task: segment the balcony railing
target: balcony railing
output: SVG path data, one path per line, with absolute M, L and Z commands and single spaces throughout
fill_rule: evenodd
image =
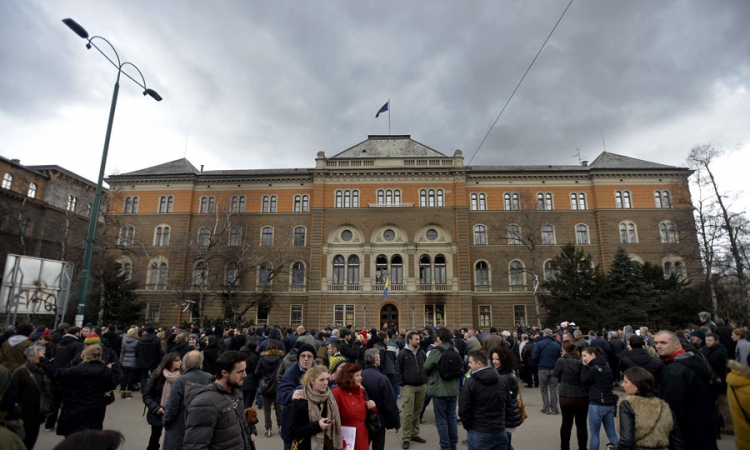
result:
M 387 202 L 389 203 L 382 202 L 378 202 L 374 203 L 368 202 L 368 206 L 372 208 L 377 208 L 375 207 L 384 208 L 388 208 L 409 207 L 414 207 L 415 202 Z
M 527 290 L 527 286 L 525 285 L 511 285 L 510 287 L 510 291 L 513 292 L 526 292 Z
M 489 292 L 491 291 L 491 287 L 487 285 L 476 285 L 475 288 L 475 292 Z
M 406 291 L 406 285 L 402 284 L 391 284 L 389 287 L 389 292 L 398 291 Z M 374 292 L 383 291 L 385 288 L 385 284 L 375 284 L 372 288 Z
M 344 291 L 361 291 L 361 286 L 357 284 L 329 284 L 328 286 L 328 290 L 331 291 L 343 292 Z
M 290 292 L 305 292 L 306 290 L 306 286 L 302 285 L 290 285 Z
M 422 291 L 450 291 L 451 289 L 451 285 L 449 284 L 420 284 L 419 286 L 419 290 Z

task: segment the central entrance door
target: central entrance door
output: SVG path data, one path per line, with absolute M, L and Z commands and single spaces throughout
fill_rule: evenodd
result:
M 386 304 L 381 308 L 380 315 L 380 328 L 384 327 L 391 328 L 398 331 L 399 320 L 398 322 L 398 310 L 395 305 L 391 304 Z

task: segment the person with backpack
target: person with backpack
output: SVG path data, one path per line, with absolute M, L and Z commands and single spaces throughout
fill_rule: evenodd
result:
M 459 391 L 459 379 L 462 375 L 462 360 L 457 350 L 451 343 L 451 333 L 447 328 L 441 327 L 434 336 L 434 342 L 435 346 L 425 362 L 424 369 L 427 376 L 427 396 L 432 397 L 435 422 L 440 439 L 440 450 L 448 450 L 455 449 L 458 442 L 458 435 L 456 411 Z
M 277 426 L 280 430 L 282 421 L 281 407 L 276 400 L 276 395 L 279 383 L 276 375 L 279 367 L 284 356 L 284 351 L 280 350 L 276 342 L 272 340 L 269 340 L 265 351 L 261 351 L 259 360 L 255 370 L 255 375 L 259 382 L 259 386 L 258 390 L 262 397 L 262 401 L 265 421 L 265 435 L 270 438 L 272 434 L 272 426 L 271 409 L 273 404 L 276 416 Z

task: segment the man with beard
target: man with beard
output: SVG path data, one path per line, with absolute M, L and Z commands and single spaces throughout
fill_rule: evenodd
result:
M 714 383 L 713 385 L 717 399 L 717 406 L 723 419 L 723 431 L 728 434 L 733 434 L 734 430 L 733 423 L 728 403 L 726 377 L 728 373 L 728 353 L 726 348 L 720 341 L 719 336 L 713 333 L 707 333 L 705 339 L 705 347 L 701 348 L 701 353 L 705 356 L 711 367 L 715 373 L 721 379 L 721 383 Z
M 196 387 L 188 386 L 185 399 L 186 406 L 184 445 L 185 450 L 200 449 L 214 450 L 227 449 L 250 449 L 252 445 L 249 441 L 243 409 L 243 401 L 241 388 L 246 377 L 246 357 L 242 352 L 229 350 L 223 353 L 216 361 L 216 381 L 205 386 Z M 255 444 L 255 433 L 251 438 Z
M 718 421 L 715 406 L 715 397 L 710 382 L 710 369 L 701 355 L 694 352 L 684 350 L 677 335 L 670 331 L 662 330 L 657 333 L 655 337 L 656 350 L 665 366 L 662 372 L 661 385 L 659 393 L 659 397 L 667 402 L 675 415 L 680 428 L 683 434 L 687 450 L 717 450 L 716 435 L 716 425 Z

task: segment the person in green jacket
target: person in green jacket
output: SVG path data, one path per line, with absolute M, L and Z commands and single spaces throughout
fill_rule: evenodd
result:
M 459 391 L 459 381 L 460 375 L 450 379 L 446 379 L 440 370 L 441 360 L 450 348 L 457 353 L 457 349 L 451 345 L 451 333 L 446 327 L 438 329 L 434 341 L 435 347 L 430 352 L 425 363 L 424 368 L 427 375 L 427 396 L 432 397 L 435 423 L 440 439 L 440 450 L 455 450 L 458 442 L 458 436 L 456 410 Z

